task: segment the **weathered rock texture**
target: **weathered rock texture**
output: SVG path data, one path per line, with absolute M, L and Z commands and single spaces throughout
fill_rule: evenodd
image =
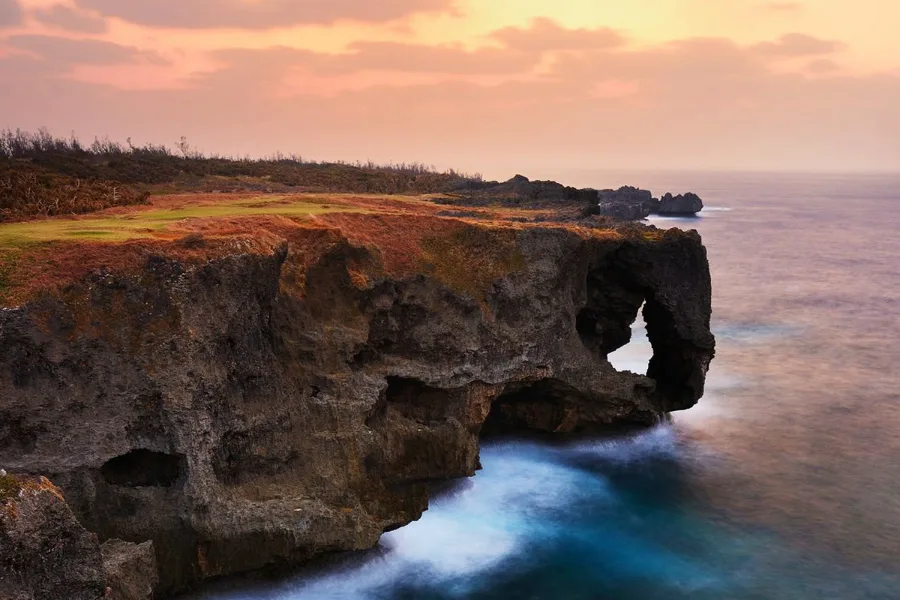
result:
M 105 595 L 106 581 L 97 536 L 86 531 L 78 522 L 63 499 L 60 491 L 44 478 L 14 478 L 6 475 L 0 502 L 0 597 L 4 600 L 99 600 Z
M 152 600 L 154 596 L 154 591 L 159 581 L 155 553 L 152 542 L 146 542 L 140 545 L 119 540 L 108 540 L 101 547 L 104 568 L 107 578 L 108 591 L 106 598 L 113 600 Z
M 434 217 L 419 224 L 436 232 L 418 242 L 419 259 L 412 271 L 385 268 L 397 258 L 375 245 L 349 241 L 336 229 L 255 233 L 267 246 L 234 239 L 234 252 L 191 267 L 164 253 L 146 255 L 141 268 L 133 272 L 100 271 L 60 293 L 0 314 L 0 464 L 22 472 L 45 473 L 59 485 L 83 525 L 103 540 L 154 541 L 162 596 L 206 578 L 271 566 L 294 564 L 327 552 L 371 548 L 382 533 L 417 519 L 427 506 L 429 482 L 473 475 L 478 465 L 478 436 L 486 420 L 492 428 L 573 432 L 622 423 L 649 424 L 668 412 L 692 407 L 700 397 L 715 343 L 710 332 L 710 280 L 705 250 L 697 234 L 640 227 L 618 232 L 595 232 L 559 227 L 494 228 L 455 221 L 451 233 L 443 233 Z M 617 372 L 605 357 L 630 340 L 630 326 L 642 307 L 655 353 L 647 376 Z M 383 215 L 372 221 L 397 238 L 408 236 L 408 224 Z M 85 585 L 94 585 L 94 574 L 84 574 Z

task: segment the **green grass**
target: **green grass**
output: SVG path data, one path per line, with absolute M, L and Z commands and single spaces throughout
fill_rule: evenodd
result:
M 64 240 L 93 240 L 117 242 L 150 237 L 177 222 L 194 219 L 241 217 L 259 215 L 282 215 L 292 217 L 302 217 L 333 212 L 362 212 L 362 210 L 341 206 L 325 206 L 319 197 L 262 196 L 206 205 L 188 205 L 180 208 L 143 210 L 121 215 L 112 215 L 83 219 L 57 218 L 5 224 L 0 224 L 0 247 L 13 248 L 33 243 Z

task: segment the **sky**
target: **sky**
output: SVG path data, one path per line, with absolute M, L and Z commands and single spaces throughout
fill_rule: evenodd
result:
M 176 144 L 183 135 L 193 147 L 209 152 L 257 156 L 279 151 L 322 160 L 415 161 L 503 178 L 530 169 L 696 169 L 834 171 L 900 171 L 900 3 L 875 0 L 0 0 L 0 128 L 48 129 L 58 135 Z

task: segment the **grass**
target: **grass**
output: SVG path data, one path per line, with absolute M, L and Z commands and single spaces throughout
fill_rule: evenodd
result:
M 0 224 L 0 248 L 18 248 L 35 243 L 55 241 L 79 241 L 96 240 L 108 242 L 119 242 L 152 237 L 163 234 L 175 223 L 196 219 L 236 218 L 263 215 L 277 215 L 289 217 L 305 217 L 333 212 L 360 212 L 364 209 L 335 204 L 322 204 L 322 198 L 317 196 L 262 196 L 221 201 L 214 204 L 185 204 L 181 206 L 165 208 L 131 209 L 124 213 L 113 213 L 87 218 L 54 218 L 14 223 Z M 0 281 L 3 272 L 0 266 Z

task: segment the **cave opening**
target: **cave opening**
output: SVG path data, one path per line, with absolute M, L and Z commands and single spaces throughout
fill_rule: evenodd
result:
M 546 379 L 537 381 L 512 383 L 506 386 L 502 394 L 494 400 L 487 418 L 481 430 L 481 436 L 486 437 L 527 432 L 563 432 L 570 428 L 573 406 L 584 400 L 583 395 L 575 388 L 561 381 L 553 379 Z
M 126 487 L 172 487 L 181 477 L 185 468 L 185 456 L 177 454 L 168 454 L 142 449 L 137 449 L 109 460 L 101 468 L 101 475 L 108 484 Z

